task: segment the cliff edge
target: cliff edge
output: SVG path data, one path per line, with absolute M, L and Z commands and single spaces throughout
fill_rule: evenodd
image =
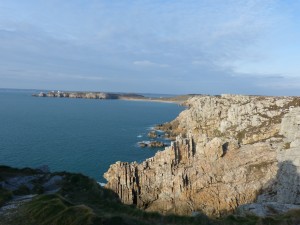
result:
M 203 212 L 212 216 L 220 216 L 234 212 L 237 208 L 240 214 L 251 214 L 262 216 L 284 212 L 300 207 L 300 97 L 274 97 L 230 95 L 223 95 L 219 96 L 198 96 L 190 98 L 185 104 L 189 107 L 170 123 L 173 133 L 178 134 L 171 146 L 140 164 L 136 163 L 118 162 L 110 166 L 109 170 L 104 175 L 108 182 L 106 186 L 118 194 L 123 203 L 136 205 L 140 208 L 150 211 L 188 215 L 198 212 Z

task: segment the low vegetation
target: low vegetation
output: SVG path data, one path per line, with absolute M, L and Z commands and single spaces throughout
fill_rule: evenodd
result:
M 12 192 L 5 189 L 1 187 L 0 188 L 0 207 L 7 201 L 11 199 L 13 194 L 12 193 Z
M 163 215 L 153 212 L 146 212 L 135 207 L 122 204 L 114 192 L 99 186 L 97 182 L 83 175 L 63 172 L 57 173 L 50 174 L 64 177 L 61 186 L 60 191 L 54 194 L 41 194 L 36 191 L 37 196 L 30 201 L 22 204 L 16 209 L 14 209 L 14 213 L 10 213 L 8 218 L 0 213 L 0 225 L 82 225 L 166 225 L 175 225 L 179 224 L 194 225 L 236 225 L 240 224 L 247 225 L 278 224 L 279 225 L 296 224 L 300 224 L 300 211 L 292 211 L 287 214 L 270 218 L 246 217 L 239 217 L 232 215 L 225 218 L 217 219 L 209 218 L 201 213 L 192 217 L 187 216 L 169 215 Z M 27 189 L 23 186 L 13 192 L 0 187 L 0 204 L 3 204 L 11 199 L 13 196 L 27 194 Z M 0 176 L 3 182 L 8 176 L 20 175 L 24 172 L 30 176 L 30 170 L 21 170 L 1 167 Z M 32 170 L 33 175 L 38 171 Z

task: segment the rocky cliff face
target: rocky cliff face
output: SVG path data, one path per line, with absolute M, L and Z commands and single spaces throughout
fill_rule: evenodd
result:
M 112 165 L 104 176 L 108 180 L 107 187 L 116 192 L 124 203 L 134 204 L 143 209 L 165 213 L 190 214 L 195 211 L 202 211 L 209 215 L 219 216 L 233 211 L 239 206 L 254 202 L 259 203 L 272 202 L 283 204 L 300 204 L 300 107 L 300 98 L 292 97 L 274 97 L 223 95 L 221 96 L 200 96 L 191 98 L 187 102 L 189 108 L 184 111 L 172 122 L 173 132 L 178 134 L 172 145 L 140 164 L 119 162 Z M 244 207 L 246 211 L 252 207 Z

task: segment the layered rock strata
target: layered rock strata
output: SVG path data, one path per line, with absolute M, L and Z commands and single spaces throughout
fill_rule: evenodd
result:
M 300 204 L 300 130 L 300 98 L 294 97 L 272 97 L 254 96 L 222 95 L 220 96 L 199 96 L 191 98 L 185 103 L 190 107 L 184 111 L 171 123 L 174 133 L 178 134 L 175 141 L 163 151 L 159 152 L 153 157 L 146 160 L 142 164 L 135 163 L 118 162 L 110 166 L 109 170 L 104 175 L 108 182 L 106 186 L 116 192 L 125 204 L 134 204 L 141 208 L 151 211 L 158 211 L 162 213 L 191 214 L 196 211 L 200 211 L 209 215 L 218 216 L 232 212 L 239 206 L 255 202 L 259 204 L 270 202 L 277 204 Z

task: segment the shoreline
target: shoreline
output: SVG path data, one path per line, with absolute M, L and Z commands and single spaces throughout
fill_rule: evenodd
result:
M 166 100 L 147 98 L 143 99 L 135 98 L 121 98 L 117 100 L 130 101 L 136 101 L 151 102 L 167 103 L 174 104 L 181 104 L 185 101 Z

